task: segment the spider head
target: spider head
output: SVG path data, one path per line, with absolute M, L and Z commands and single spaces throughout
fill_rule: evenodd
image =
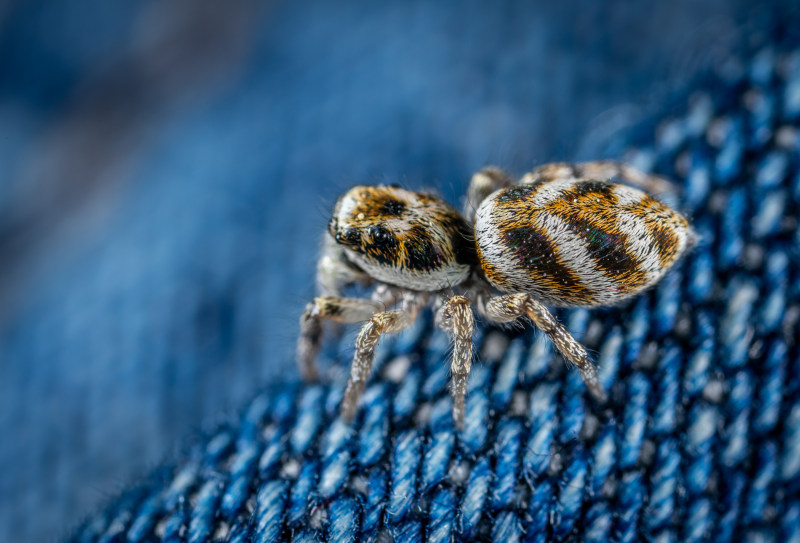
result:
M 355 186 L 339 198 L 329 225 L 329 234 L 344 248 L 349 259 L 379 281 L 415 290 L 436 290 L 461 283 L 469 274 L 474 252 L 469 229 L 457 211 L 437 197 L 390 186 Z

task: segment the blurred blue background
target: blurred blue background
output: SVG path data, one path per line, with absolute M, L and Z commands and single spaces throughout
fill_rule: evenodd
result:
M 0 2 L 0 466 L 0 541 L 39 541 L 59 536 L 126 484 L 174 453 L 182 438 L 233 411 L 267 382 L 296 380 L 293 351 L 299 313 L 312 294 L 315 257 L 328 212 L 338 193 L 355 182 L 398 182 L 411 187 L 434 187 L 455 204 L 473 171 L 491 162 L 519 173 L 545 160 L 619 157 L 624 149 L 613 144 L 646 116 L 669 109 L 670 99 L 707 65 L 739 44 L 741 31 L 790 4 L 722 0 L 518 2 L 252 2 L 45 0 Z

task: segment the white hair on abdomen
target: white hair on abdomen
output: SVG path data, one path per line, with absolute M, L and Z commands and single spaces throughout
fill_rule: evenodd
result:
M 616 199 L 617 206 L 632 206 L 640 203 L 647 195 L 643 192 L 637 189 L 621 184 L 613 185 L 612 191 Z
M 562 198 L 565 191 L 572 187 L 577 183 L 573 178 L 568 180 L 559 180 L 546 182 L 537 187 L 533 194 L 529 204 L 531 209 L 541 209 L 552 202 Z
M 660 261 L 660 256 L 657 250 L 653 246 L 653 242 L 652 237 L 645 223 L 641 218 L 630 212 L 619 212 L 617 215 L 617 226 L 620 231 L 626 235 L 628 242 L 627 247 L 629 252 L 637 261 L 640 268 L 647 272 L 647 278 L 646 282 L 649 283 L 661 275 L 665 271 Z
M 550 240 L 553 247 L 555 247 L 561 263 L 578 277 L 585 287 L 601 300 L 610 292 L 616 294 L 619 290 L 619 283 L 606 275 L 598 267 L 597 262 L 587 247 L 586 243 L 570 226 L 566 221 L 551 213 L 541 212 L 538 216 L 535 224 L 545 232 Z

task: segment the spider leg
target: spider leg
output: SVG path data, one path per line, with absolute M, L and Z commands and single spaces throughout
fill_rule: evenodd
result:
M 349 423 L 353 420 L 358 402 L 372 368 L 374 357 L 374 352 L 381 335 L 397 333 L 409 327 L 415 320 L 421 306 L 427 299 L 427 293 L 414 292 L 407 295 L 403 298 L 400 308 L 394 310 L 377 312 L 370 316 L 362 328 L 356 340 L 356 349 L 351 368 L 351 373 L 343 398 L 341 409 L 343 419 Z
M 525 175 L 519 183 L 523 184 L 534 183 L 542 181 L 567 180 L 575 179 L 580 181 L 616 179 L 624 183 L 638 188 L 652 195 L 667 193 L 678 194 L 678 189 L 674 184 L 662 177 L 644 172 L 622 162 L 609 160 L 578 163 L 553 163 L 540 166 Z
M 486 167 L 473 175 L 471 179 L 467 193 L 467 197 L 463 211 L 463 215 L 468 223 L 473 223 L 475 212 L 482 201 L 493 192 L 501 188 L 514 184 L 514 180 L 504 171 L 495 167 Z
M 474 319 L 469 300 L 462 296 L 457 295 L 449 298 L 437 311 L 436 320 L 440 328 L 450 333 L 453 339 L 453 352 L 451 364 L 452 377 L 453 415 L 454 422 L 459 430 L 463 429 L 465 409 L 465 400 L 467 379 L 472 365 L 473 339 L 472 341 Z
M 318 376 L 316 358 L 320 348 L 322 337 L 322 319 L 343 323 L 361 322 L 369 319 L 372 315 L 381 310 L 384 306 L 375 301 L 353 298 L 331 297 L 316 297 L 305 309 L 300 320 L 300 333 L 297 346 L 297 363 L 302 376 L 306 380 L 315 380 Z
M 567 360 L 577 366 L 591 395 L 601 404 L 606 402 L 607 396 L 597 377 L 597 371 L 583 346 L 578 342 L 571 335 L 542 304 L 527 294 L 519 293 L 491 297 L 483 303 L 479 303 L 479 307 L 488 319 L 498 323 L 511 322 L 522 316 L 527 315 L 539 329 L 547 335 L 558 350 Z

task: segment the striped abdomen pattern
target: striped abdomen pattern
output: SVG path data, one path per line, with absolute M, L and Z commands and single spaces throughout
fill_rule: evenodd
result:
M 629 186 L 585 179 L 570 179 L 535 182 L 501 189 L 484 200 L 476 212 L 475 235 L 479 262 L 486 279 L 501 292 L 528 292 L 544 303 L 557 306 L 593 306 L 614 304 L 656 283 L 692 242 L 693 233 L 685 218 L 668 206 Z

